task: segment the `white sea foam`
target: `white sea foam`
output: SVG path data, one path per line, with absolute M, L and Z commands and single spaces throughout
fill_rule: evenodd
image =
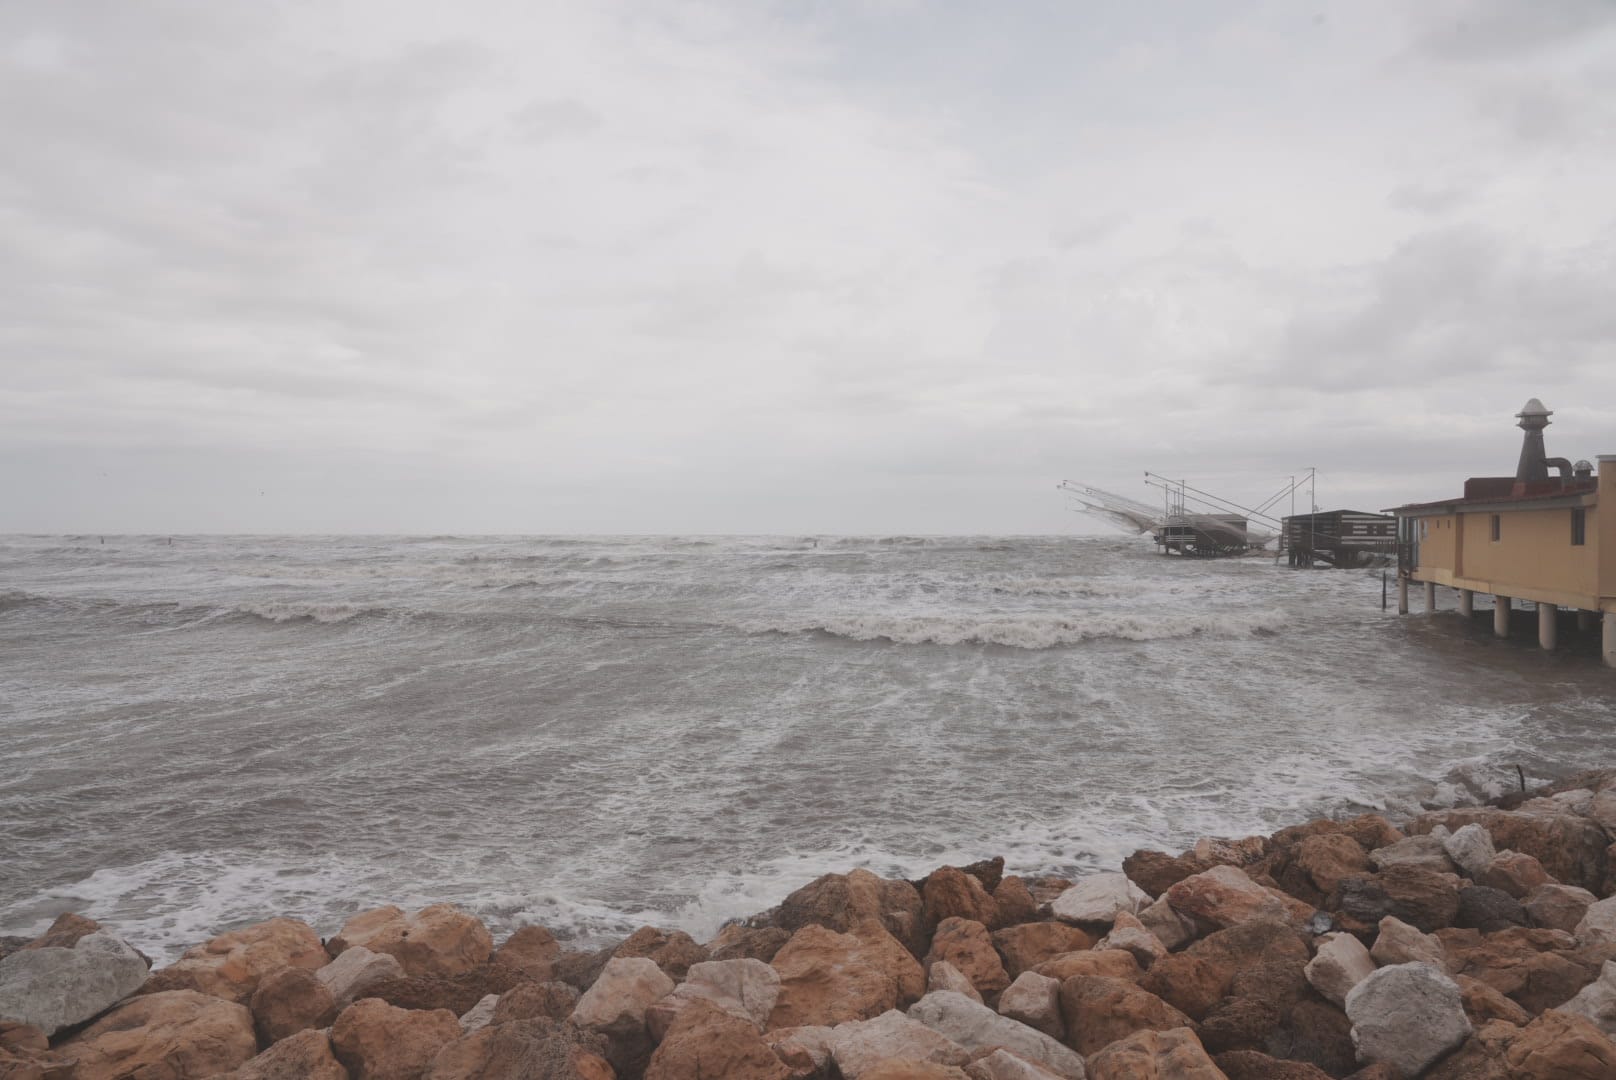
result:
M 231 610 L 235 614 L 252 616 L 276 623 L 284 623 L 304 620 L 326 624 L 342 623 L 365 616 L 381 613 L 381 609 L 374 606 L 345 603 L 324 603 L 281 601 L 270 600 L 235 605 Z
M 1109 638 L 1142 642 L 1207 634 L 1230 636 L 1276 631 L 1288 621 L 1285 613 L 1275 609 L 1254 611 L 1160 614 L 1097 612 L 1079 617 L 1042 614 L 994 615 L 851 615 L 751 621 L 741 627 L 751 633 L 792 633 L 818 632 L 859 641 L 885 641 L 905 645 L 934 644 L 940 645 L 985 644 L 1028 649 L 1045 649 Z

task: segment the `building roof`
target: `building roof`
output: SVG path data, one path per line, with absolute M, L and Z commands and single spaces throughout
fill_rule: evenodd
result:
M 1387 512 L 1401 516 L 1416 516 L 1420 511 L 1441 512 L 1462 512 L 1467 508 L 1506 509 L 1549 509 L 1561 506 L 1589 505 L 1594 501 L 1585 497 L 1597 493 L 1597 479 L 1591 477 L 1555 478 L 1544 481 L 1520 482 L 1513 478 L 1481 477 L 1466 480 L 1464 495 L 1457 498 L 1410 504 L 1389 508 Z

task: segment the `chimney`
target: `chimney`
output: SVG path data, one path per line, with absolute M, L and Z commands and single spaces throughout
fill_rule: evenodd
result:
M 1517 415 L 1518 425 L 1525 433 L 1515 479 L 1517 485 L 1548 481 L 1548 468 L 1542 430 L 1550 424 L 1549 417 L 1553 414 L 1538 399 L 1532 398 Z

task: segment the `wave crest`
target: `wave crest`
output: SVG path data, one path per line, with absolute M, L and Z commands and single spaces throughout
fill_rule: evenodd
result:
M 273 601 L 237 605 L 231 609 L 232 614 L 252 617 L 275 623 L 284 623 L 298 621 L 308 621 L 325 624 L 338 624 L 366 616 L 383 614 L 383 609 L 358 605 L 339 603 L 309 603 Z
M 1134 615 L 1099 613 L 1080 618 L 1039 615 L 1021 615 L 978 617 L 857 615 L 774 622 L 754 622 L 743 628 L 752 633 L 821 633 L 858 641 L 887 641 L 895 644 L 996 645 L 1033 650 L 1075 645 L 1094 639 L 1117 639 L 1141 642 L 1209 634 L 1228 636 L 1273 632 L 1286 622 L 1285 613 L 1275 610 L 1245 612 L 1163 615 Z

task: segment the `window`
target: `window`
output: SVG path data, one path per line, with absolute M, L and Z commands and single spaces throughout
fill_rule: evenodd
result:
M 1491 538 L 1495 543 L 1501 539 L 1501 516 L 1494 513 L 1491 517 Z
M 1420 523 L 1420 539 L 1428 539 L 1429 533 L 1429 522 L 1422 520 Z
M 1584 546 L 1586 542 L 1586 510 L 1581 508 L 1576 508 L 1571 511 L 1571 546 Z

